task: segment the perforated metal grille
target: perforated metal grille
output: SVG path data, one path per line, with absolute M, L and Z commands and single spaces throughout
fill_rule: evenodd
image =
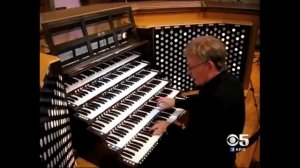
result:
M 182 52 L 190 40 L 196 37 L 209 35 L 214 36 L 220 39 L 225 43 L 228 54 L 226 61 L 228 67 L 228 71 L 235 75 L 240 79 L 243 80 L 245 69 L 247 57 L 248 46 L 250 26 L 229 24 L 204 24 L 200 25 L 188 25 L 182 26 L 160 27 L 155 28 L 153 33 L 154 63 L 155 67 L 158 68 L 165 78 L 170 81 L 173 87 L 174 88 L 182 90 L 192 90 L 194 86 L 194 82 L 192 78 L 187 74 L 187 70 L 185 57 Z
M 70 125 L 70 119 L 69 112 L 67 106 L 67 102 L 64 83 L 63 83 L 61 75 L 53 75 L 51 72 L 46 75 L 44 82 L 44 87 L 40 91 L 40 136 L 39 140 L 40 150 L 40 160 L 43 167 L 47 168 L 62 167 L 66 167 L 71 168 L 75 167 L 75 158 L 73 150 L 72 141 L 72 137 Z

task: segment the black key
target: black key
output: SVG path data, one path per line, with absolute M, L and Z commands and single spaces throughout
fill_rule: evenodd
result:
M 136 116 L 131 116 L 132 119 L 137 121 L 141 121 L 143 119 Z
M 131 69 L 123 67 L 119 69 L 118 70 L 118 71 L 125 72 L 129 71 Z
M 127 129 L 132 129 L 132 128 L 124 124 L 122 124 L 122 127 L 129 128 Z
M 81 98 L 84 96 L 83 94 L 77 91 L 76 91 L 72 93 L 74 95 Z
M 114 88 L 121 90 L 125 90 L 129 87 L 128 86 L 124 85 L 119 84 L 121 85 L 119 85 Z
M 115 107 L 115 109 L 123 112 L 124 111 L 129 107 L 122 105 L 117 105 L 119 106 Z
M 120 154 L 128 158 L 132 158 L 132 156 L 128 154 L 124 153 L 122 153 Z
M 134 153 L 125 149 L 123 149 L 123 152 L 127 153 L 133 156 L 134 156 Z
M 69 84 L 70 85 L 71 85 L 75 83 L 79 81 L 68 76 L 66 76 L 65 79 L 65 83 Z M 56 86 L 56 84 L 48 82 L 43 84 L 45 85 L 46 83 L 46 86 L 51 85 Z
M 149 137 L 152 137 L 152 134 L 148 133 L 150 134 L 143 132 L 139 132 L 142 134 Z
M 96 108 L 100 107 L 100 105 L 93 102 L 89 103 L 88 104 Z
M 148 84 L 145 84 L 146 87 L 153 88 L 155 87 L 155 85 L 147 83 Z
M 141 117 L 146 117 L 147 115 L 147 114 L 140 111 L 138 112 L 136 112 L 135 115 L 137 115 Z
M 113 136 L 109 136 L 106 138 L 110 138 L 117 141 L 121 141 L 119 139 Z
M 110 65 L 114 65 L 116 63 L 110 60 L 108 61 L 105 62 L 105 63 Z
M 95 98 L 94 101 L 102 104 L 105 104 L 106 100 L 104 103 L 103 99 L 97 98 Z
M 126 68 L 132 69 L 136 66 L 131 65 L 126 65 Z
M 69 97 L 75 100 L 77 100 L 79 99 L 75 96 L 71 95 Z
M 126 135 L 126 133 L 119 130 L 115 130 L 112 132 L 117 133 L 118 133 L 122 135 Z
M 110 74 L 104 77 L 110 79 L 115 79 L 117 76 L 118 75 Z
M 125 123 L 123 124 L 126 124 L 133 128 L 135 126 L 132 124 L 123 122 Z
M 109 122 L 112 122 L 114 120 L 110 118 L 112 117 L 108 118 L 107 116 L 102 115 L 101 117 L 104 121 L 105 120 Z
M 137 145 L 130 142 L 129 141 L 129 145 L 135 148 L 140 149 L 141 149 L 141 147 Z
M 165 89 L 161 92 L 167 94 L 173 93 L 172 92 L 172 90 L 166 89 Z
M 122 128 L 118 127 L 117 129 L 123 132 L 128 133 L 130 132 Z
M 126 147 L 130 149 L 138 152 L 139 150 L 136 148 L 129 145 L 127 146 Z
M 126 125 L 128 127 L 125 127 L 131 129 L 135 127 L 131 124 L 124 122 L 123 121 L 123 126 Z
M 156 115 L 155 120 L 165 120 L 167 119 L 159 116 L 157 116 Z
M 98 125 L 102 127 L 104 127 L 106 126 L 101 123 L 97 122 L 93 122 L 92 124 Z
M 96 67 L 92 67 L 91 70 L 98 72 L 101 70 L 100 68 Z
M 159 112 L 159 115 L 167 118 L 172 114 L 166 113 L 161 112 L 160 114 Z
M 123 73 L 118 71 L 114 71 L 113 74 L 119 75 L 119 76 L 123 74 Z
M 95 91 L 95 89 L 91 87 L 86 86 L 85 85 L 84 90 L 86 90 L 90 92 L 92 92 L 94 89 Z
M 130 106 L 134 104 L 135 103 L 127 100 L 123 100 L 125 101 L 122 101 L 122 103 Z
M 104 116 L 112 120 L 114 120 L 114 118 L 105 114 L 102 116 Z
M 131 118 L 127 118 L 126 121 L 133 123 L 138 124 L 139 122 Z
M 106 113 L 112 115 L 116 117 L 119 115 L 117 114 L 116 114 L 111 111 L 110 111 Z
M 160 93 L 155 96 L 163 97 L 167 97 L 169 95 L 162 93 Z
M 136 136 L 147 141 L 150 139 L 143 136 L 139 135 Z
M 115 62 L 116 62 L 116 63 L 121 61 L 123 59 L 119 58 L 116 57 L 111 60 Z
M 161 97 L 155 96 L 151 99 L 151 101 L 155 101 L 156 103 L 157 99 L 158 99 Z
M 79 113 L 86 114 L 86 115 L 91 114 L 91 112 L 85 109 L 79 109 L 78 111 Z
M 175 109 L 171 108 L 172 109 L 165 109 L 164 112 L 169 113 L 171 114 L 175 112 Z
M 118 132 L 113 132 L 113 134 L 123 138 L 125 136 L 120 133 Z
M 147 93 L 152 90 L 150 89 L 152 88 L 145 87 L 141 87 L 143 88 L 139 89 L 139 91 L 143 91 L 143 92 Z
M 122 84 L 130 86 L 132 86 L 134 83 L 126 81 L 125 81 L 123 82 L 122 83 Z
M 132 95 L 128 97 L 129 100 L 138 101 L 140 98 L 141 97 L 134 95 Z
M 145 75 L 142 75 L 136 74 L 135 77 L 138 78 L 142 79 L 144 76 Z
M 113 113 L 117 115 L 120 115 L 121 113 L 112 109 L 110 112 L 111 113 Z
M 100 81 L 95 81 L 90 84 L 90 85 L 94 86 L 98 88 L 102 86 L 103 85 L 105 84 Z
M 147 94 L 142 92 L 136 91 L 138 92 L 133 93 L 140 96 L 145 96 Z
M 117 144 L 117 141 L 114 140 L 108 137 L 107 136 L 106 140 L 112 143 Z
M 132 65 L 137 66 L 141 64 L 140 62 L 131 62 Z
M 94 72 L 89 70 L 87 70 L 81 73 L 85 74 L 83 75 L 89 76 L 93 74 L 94 74 Z
M 128 81 L 135 83 L 139 81 L 141 79 L 133 77 L 127 80 Z
M 139 74 L 144 75 L 149 75 L 151 73 L 148 71 L 142 71 L 140 72 L 139 73 Z
M 108 124 L 110 123 L 106 120 L 102 118 L 99 118 L 98 120 L 107 124 Z
M 104 69 L 110 66 L 108 65 L 103 63 L 101 64 L 100 64 L 96 67 L 101 67 L 99 68 Z
M 151 84 L 157 85 L 161 83 L 161 81 L 155 80 L 155 79 L 149 82 Z
M 97 128 L 101 130 L 102 128 L 102 127 L 93 123 L 92 122 L 92 126 Z
M 95 99 L 104 104 L 108 101 L 107 100 L 100 97 L 96 97 Z
M 101 81 L 105 83 L 109 83 L 110 81 L 110 80 L 106 78 L 102 78 Z
M 113 90 L 109 91 L 115 94 L 118 94 L 122 92 L 120 91 L 115 89 L 111 89 Z
M 85 104 L 85 108 L 87 108 L 94 111 L 98 108 L 96 108 L 94 107 L 89 105 L 88 103 L 86 106 Z
M 141 146 L 139 147 L 143 147 L 144 146 L 140 143 L 132 140 L 131 142 L 136 145 Z
M 152 102 L 147 102 L 147 106 L 148 105 L 155 107 L 157 106 L 157 103 L 155 102 L 150 101 Z
M 143 139 L 137 137 L 134 139 L 145 143 L 147 142 L 147 141 Z
M 110 100 L 116 96 L 110 93 L 106 93 L 106 94 L 102 96 L 102 97 Z
M 140 110 L 147 112 L 151 112 L 154 108 L 149 106 L 143 106 Z

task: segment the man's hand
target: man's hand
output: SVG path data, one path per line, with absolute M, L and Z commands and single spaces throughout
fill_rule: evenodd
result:
M 153 134 L 156 135 L 162 134 L 166 132 L 167 131 L 167 127 L 168 127 L 170 123 L 166 121 L 160 120 L 158 121 L 148 130 L 153 131 Z
M 157 103 L 158 109 L 162 111 L 162 110 L 169 109 L 175 106 L 175 99 L 166 97 L 161 97 L 157 99 Z

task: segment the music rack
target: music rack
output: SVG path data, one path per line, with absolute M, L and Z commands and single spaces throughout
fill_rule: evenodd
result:
M 57 55 L 62 63 L 63 72 L 71 76 L 84 70 L 94 66 L 117 55 L 125 53 L 146 43 L 148 41 L 143 41 L 138 38 L 132 11 L 130 7 L 124 7 L 105 11 L 96 12 L 89 14 L 76 17 L 68 18 L 47 22 L 43 22 L 42 25 L 45 36 L 46 43 L 48 44 L 50 50 L 50 54 Z M 76 65 L 76 69 L 73 69 L 74 65 Z

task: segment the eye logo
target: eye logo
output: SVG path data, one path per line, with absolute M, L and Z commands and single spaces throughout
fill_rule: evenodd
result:
M 238 136 L 234 134 L 230 134 L 229 136 L 228 134 L 227 140 L 227 144 L 230 146 L 236 146 L 238 144 L 239 140 Z

